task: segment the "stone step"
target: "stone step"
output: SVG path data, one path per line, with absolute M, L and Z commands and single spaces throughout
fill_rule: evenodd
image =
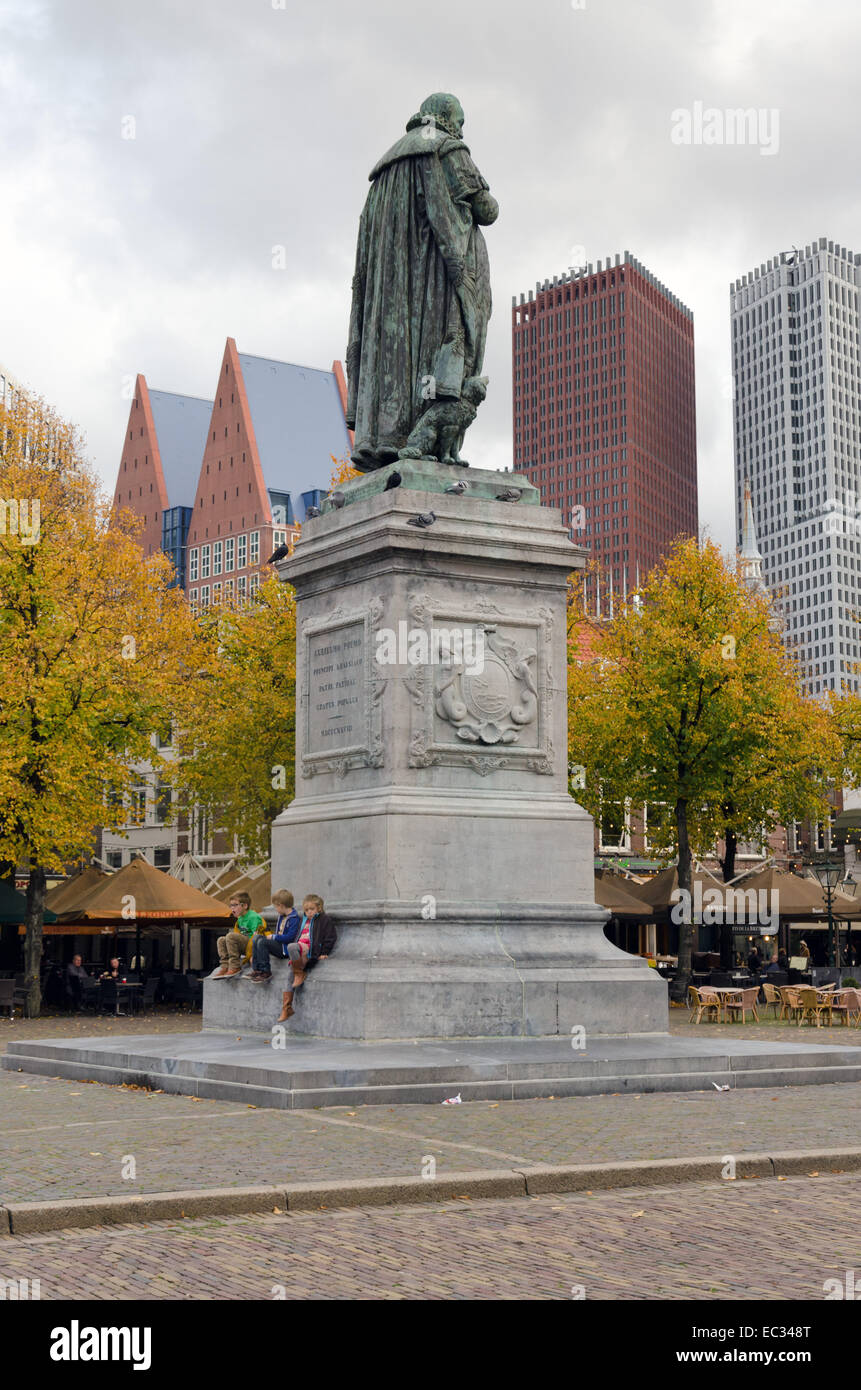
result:
M 300 1108 L 373 1104 L 438 1103 L 459 1092 L 464 1100 L 497 1100 L 639 1092 L 705 1090 L 715 1085 L 738 1088 L 825 1084 L 861 1080 L 861 1049 L 828 1044 L 776 1043 L 670 1038 L 603 1038 L 585 1051 L 575 1051 L 567 1041 L 471 1040 L 441 1044 L 351 1044 L 289 1037 L 285 1048 L 276 1048 L 257 1039 L 210 1034 L 11 1042 L 3 1059 L 3 1068 L 112 1084 L 135 1084 L 169 1092 L 275 1108 Z

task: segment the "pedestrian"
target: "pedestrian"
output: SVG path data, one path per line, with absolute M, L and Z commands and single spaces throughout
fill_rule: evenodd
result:
M 292 987 L 282 992 L 282 1011 L 277 1022 L 285 1022 L 295 1012 L 293 1006 L 294 992 L 304 983 L 307 971 L 315 967 L 318 962 L 328 958 L 337 943 L 337 932 L 330 916 L 324 912 L 324 901 L 319 895 L 309 894 L 303 900 L 302 908 L 303 914 L 296 940 L 287 946 L 287 954 L 292 966 Z
M 216 941 L 219 958 L 219 967 L 210 978 L 215 979 L 236 977 L 241 973 L 249 940 L 257 932 L 265 932 L 265 922 L 261 915 L 251 909 L 250 895 L 241 891 L 232 896 L 229 902 L 229 907 L 235 918 L 235 926 Z
M 65 974 L 65 990 L 66 998 L 71 1008 L 76 1012 L 80 1012 L 82 1008 L 83 994 L 83 982 L 89 978 L 87 971 L 83 966 L 81 954 L 75 954 L 66 969 Z
M 260 933 L 254 935 L 252 949 L 252 972 L 249 978 L 253 983 L 266 983 L 271 981 L 271 957 L 283 959 L 288 957 L 287 947 L 296 941 L 301 925 L 301 919 L 294 907 L 294 896 L 289 890 L 282 890 L 272 895 L 272 905 L 276 908 L 278 915 L 273 935 L 268 937 Z

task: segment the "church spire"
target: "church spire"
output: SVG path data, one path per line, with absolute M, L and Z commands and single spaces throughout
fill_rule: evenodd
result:
M 742 543 L 740 554 L 743 562 L 749 562 L 750 568 L 742 567 L 746 578 L 748 573 L 761 579 L 762 557 L 758 548 L 752 503 L 752 496 L 749 480 L 745 479 L 744 488 L 744 501 Z
M 752 496 L 749 480 L 745 478 L 744 487 L 742 542 L 738 555 L 738 566 L 742 581 L 750 591 L 771 600 L 771 596 L 764 580 L 762 569 L 763 559 L 758 547 L 752 502 Z

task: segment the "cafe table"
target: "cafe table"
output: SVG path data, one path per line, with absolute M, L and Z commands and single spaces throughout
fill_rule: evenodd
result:
M 132 1004 L 136 996 L 134 992 L 143 989 L 142 983 L 115 981 L 105 981 L 101 983 L 114 983 L 116 987 L 114 1015 L 121 1016 L 120 1003 L 125 1002 Z

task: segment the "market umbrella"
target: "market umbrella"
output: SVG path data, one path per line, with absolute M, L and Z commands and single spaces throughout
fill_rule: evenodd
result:
M 212 894 L 217 900 L 227 902 L 237 892 L 247 892 L 250 896 L 252 909 L 259 912 L 270 904 L 272 891 L 271 868 L 267 868 L 263 873 L 255 875 L 246 874 L 240 878 L 232 882 L 229 887 L 216 886 Z
M 73 910 L 91 891 L 95 887 L 110 875 L 91 865 L 54 887 L 46 896 L 45 903 L 53 913 L 67 912 Z
M 23 925 L 26 920 L 26 895 L 15 888 L 13 879 L 2 879 L 0 883 L 0 925 Z M 44 922 L 53 923 L 56 919 L 54 913 L 46 908 L 44 914 Z
M 746 877 L 741 881 L 730 885 L 737 893 L 766 892 L 766 903 L 775 905 L 780 917 L 792 917 L 819 916 L 826 911 L 826 901 L 822 888 L 815 880 L 783 870 L 772 865 Z
M 215 899 L 155 868 L 141 857 L 136 857 L 121 869 L 95 885 L 73 910 L 57 915 L 61 923 L 114 925 L 129 932 L 134 931 L 136 939 L 136 957 L 140 960 L 140 929 L 143 924 L 156 930 L 170 922 L 192 922 L 202 925 L 216 926 L 233 920 L 230 910 Z
M 611 878 L 607 876 L 595 876 L 595 899 L 597 904 L 611 911 L 613 915 L 618 917 L 627 916 L 643 919 L 654 917 L 653 908 L 642 900 L 627 891 Z
M 678 889 L 678 865 L 672 865 L 644 883 L 628 882 L 625 891 L 638 898 L 657 912 L 670 910 L 674 905 L 673 893 Z M 706 889 L 723 888 L 722 882 L 706 870 L 691 870 L 691 890 L 699 880 L 705 893 Z

